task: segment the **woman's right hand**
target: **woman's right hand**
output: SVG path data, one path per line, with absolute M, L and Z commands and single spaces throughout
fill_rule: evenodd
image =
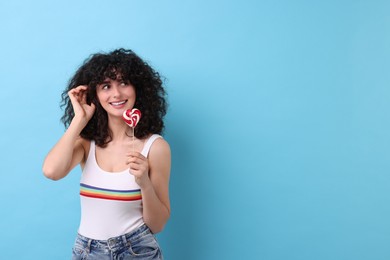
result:
M 87 103 L 87 92 L 88 86 L 84 85 L 82 85 L 70 90 L 68 93 L 68 95 L 72 104 L 75 116 L 73 117 L 81 119 L 86 125 L 88 122 L 92 117 L 95 111 L 95 106 L 92 102 L 89 106 Z

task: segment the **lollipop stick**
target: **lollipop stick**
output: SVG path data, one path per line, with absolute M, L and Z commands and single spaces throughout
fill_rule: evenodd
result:
M 132 150 L 134 153 L 134 126 L 132 129 Z

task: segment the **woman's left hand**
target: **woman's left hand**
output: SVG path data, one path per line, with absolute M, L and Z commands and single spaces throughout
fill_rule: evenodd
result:
M 149 176 L 149 164 L 148 159 L 144 157 L 141 153 L 137 152 L 131 152 L 127 154 L 128 158 L 127 163 L 129 165 L 130 171 L 129 171 L 135 178 L 136 183 L 142 188 L 151 183 Z

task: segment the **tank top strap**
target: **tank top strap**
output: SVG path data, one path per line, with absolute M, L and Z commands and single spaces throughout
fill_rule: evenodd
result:
M 90 143 L 89 153 L 88 154 L 87 161 L 92 162 L 96 160 L 95 153 L 95 141 L 93 140 L 91 140 Z
M 153 135 L 149 137 L 149 138 L 146 142 L 141 153 L 143 156 L 148 157 L 149 151 L 154 141 L 159 138 L 161 138 L 163 137 L 157 134 L 153 134 Z

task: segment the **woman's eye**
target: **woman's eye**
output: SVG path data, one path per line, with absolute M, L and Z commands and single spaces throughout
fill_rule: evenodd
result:
M 102 89 L 108 89 L 109 87 L 109 85 L 108 84 L 104 84 L 103 86 L 102 84 Z

